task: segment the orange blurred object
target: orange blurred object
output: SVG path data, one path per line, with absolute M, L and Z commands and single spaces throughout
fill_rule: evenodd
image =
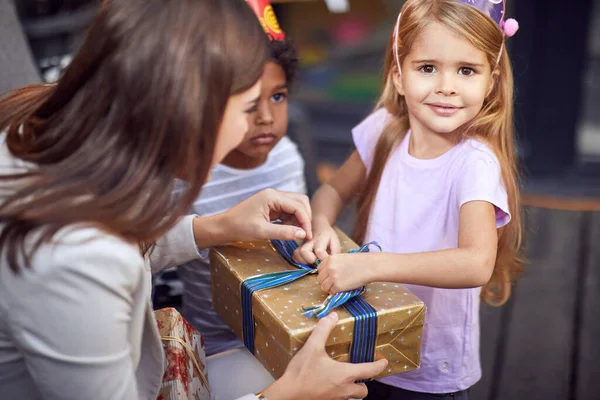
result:
M 317 176 L 320 183 L 325 183 L 329 181 L 337 171 L 338 169 L 335 165 L 328 163 L 320 163 L 317 167 Z
M 268 0 L 247 0 L 248 5 L 250 6 L 257 16 L 263 28 L 269 37 L 273 40 L 281 40 L 285 39 L 285 34 L 279 25 L 277 18 L 271 5 Z

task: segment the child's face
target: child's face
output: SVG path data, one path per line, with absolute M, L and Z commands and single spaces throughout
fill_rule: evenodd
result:
M 248 130 L 242 142 L 235 150 L 250 158 L 261 158 L 266 157 L 273 148 L 286 133 L 288 125 L 288 91 L 286 77 L 283 68 L 274 62 L 268 62 L 265 67 L 262 77 L 262 86 L 256 111 L 248 115 Z
M 403 61 L 400 80 L 396 75 L 395 83 L 398 90 L 405 98 L 408 108 L 412 130 L 419 129 L 440 134 L 451 133 L 475 117 L 481 109 L 485 98 L 491 89 L 493 83 L 491 69 L 484 52 L 476 48 L 469 42 L 439 23 L 435 22 L 428 25 L 413 45 L 410 53 Z
M 218 134 L 212 161 L 213 165 L 221 162 L 227 154 L 244 140 L 244 134 L 248 129 L 248 123 L 247 116 L 252 115 L 258 101 L 259 95 L 261 91 L 261 79 L 251 88 L 241 93 L 233 95 L 228 100 L 221 124 Z

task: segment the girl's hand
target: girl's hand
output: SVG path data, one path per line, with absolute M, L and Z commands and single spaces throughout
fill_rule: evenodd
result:
M 372 273 L 373 269 L 368 263 L 368 254 L 360 253 L 347 253 L 343 254 L 332 255 L 319 264 L 317 281 L 323 291 L 331 294 L 356 289 L 365 285 L 373 281 L 374 277 Z
M 314 239 L 307 241 L 294 252 L 294 260 L 303 264 L 311 265 L 315 263 L 317 259 L 323 261 L 331 255 L 340 253 L 341 248 L 338 235 L 328 221 L 314 221 Z

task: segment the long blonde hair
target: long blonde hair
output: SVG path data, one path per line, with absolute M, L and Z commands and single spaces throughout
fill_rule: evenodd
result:
M 397 50 L 400 64 L 407 57 L 414 42 L 429 23 L 438 22 L 467 40 L 476 48 L 486 53 L 488 61 L 494 70 L 495 84 L 478 115 L 461 128 L 463 138 L 475 138 L 490 146 L 499 160 L 503 182 L 508 195 L 508 202 L 512 220 L 499 231 L 497 258 L 492 276 L 481 292 L 482 300 L 493 305 L 503 305 L 510 296 L 511 282 L 517 279 L 522 269 L 520 254 L 522 227 L 513 126 L 513 77 L 510 61 L 503 42 L 503 35 L 497 24 L 474 7 L 452 0 L 410 0 L 403 8 L 397 36 Z M 392 33 L 387 47 L 385 60 L 383 90 L 376 108 L 385 108 L 392 116 L 382 133 L 375 147 L 374 161 L 365 185 L 358 198 L 358 212 L 353 237 L 359 244 L 363 242 L 369 217 L 389 155 L 405 136 L 409 128 L 408 111 L 404 97 L 399 94 L 393 82 L 395 70 L 394 43 L 395 37 Z

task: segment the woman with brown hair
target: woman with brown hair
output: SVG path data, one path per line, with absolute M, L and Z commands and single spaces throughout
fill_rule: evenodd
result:
M 104 2 L 77 55 L 57 85 L 36 85 L 12 91 L 0 99 L 0 131 L 5 132 L 0 153 L 0 399 L 154 399 L 163 374 L 163 356 L 150 302 L 150 272 L 182 263 L 198 256 L 197 249 L 233 241 L 269 238 L 311 238 L 310 209 L 306 197 L 273 191 L 263 192 L 223 214 L 207 217 L 184 216 L 207 178 L 208 170 L 241 141 L 247 129 L 246 114 L 255 108 L 263 67 L 268 57 L 264 34 L 249 8 L 234 0 L 112 0 Z M 301 352 L 292 360 L 285 375 L 262 393 L 271 399 L 305 398 L 324 399 L 366 396 L 366 388 L 353 381 L 376 375 L 385 367 L 385 361 L 362 365 L 338 364 L 325 354 L 324 343 L 335 322 L 335 315 L 323 320 Z M 299 227 L 270 224 L 273 219 L 296 222 Z M 184 182 L 178 196 L 170 196 L 176 180 Z

